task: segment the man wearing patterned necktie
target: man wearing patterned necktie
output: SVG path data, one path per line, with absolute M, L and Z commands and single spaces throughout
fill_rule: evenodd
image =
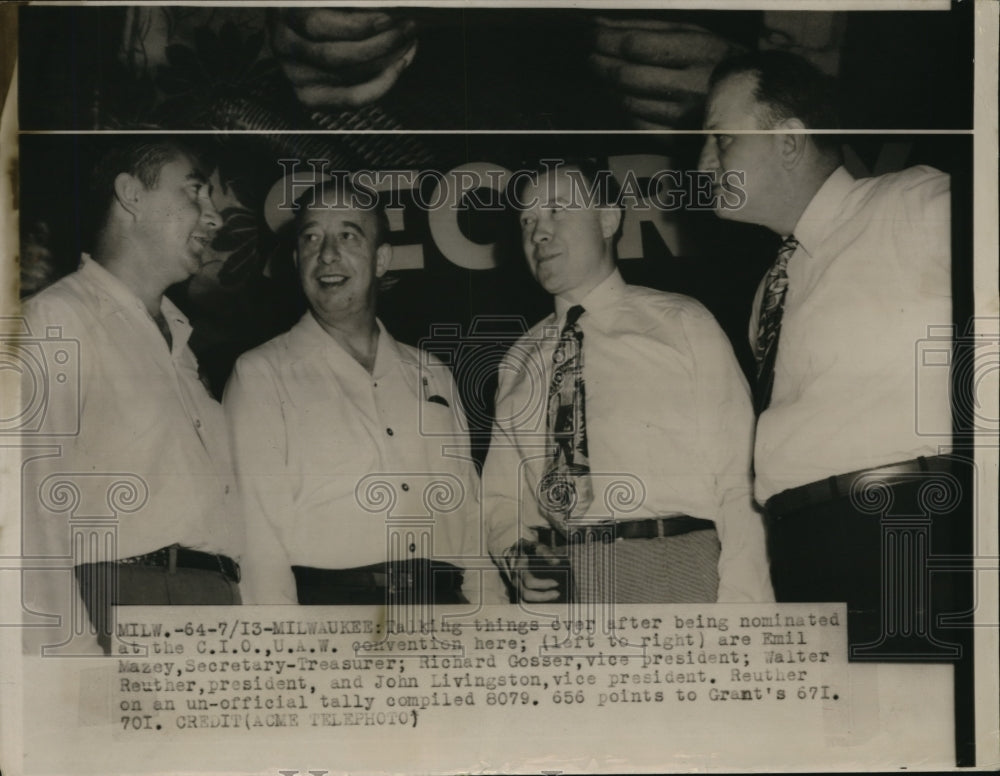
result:
M 749 335 L 757 363 L 755 467 L 755 497 L 765 508 L 772 582 L 778 601 L 847 601 L 850 639 L 855 646 L 885 640 L 880 617 L 890 587 L 881 520 L 858 506 L 858 486 L 876 482 L 888 489 L 897 509 L 920 509 L 918 492 L 930 476 L 950 477 L 955 461 L 943 455 L 951 438 L 920 436 L 917 417 L 934 428 L 951 428 L 948 369 L 920 375 L 921 405 L 916 405 L 917 368 L 916 347 L 933 325 L 950 325 L 950 176 L 926 166 L 857 181 L 842 165 L 840 143 L 834 136 L 805 130 L 837 128 L 833 83 L 804 60 L 783 52 L 745 54 L 721 64 L 712 76 L 705 126 L 709 130 L 699 166 L 725 180 L 742 173 L 742 195 L 719 186 L 716 207 L 718 217 L 762 225 L 784 238 L 776 262 L 759 285 Z M 944 595 L 947 575 L 936 576 L 936 598 Z M 949 541 L 941 524 L 933 540 Z
M 763 528 L 749 498 L 753 416 L 748 389 L 724 333 L 707 310 L 691 298 L 626 284 L 615 266 L 614 243 L 622 219 L 614 180 L 587 161 L 549 162 L 511 193 L 520 215 L 523 246 L 531 274 L 554 299 L 555 310 L 510 348 L 500 368 L 493 435 L 482 475 L 490 551 L 520 601 L 643 602 L 772 601 L 764 553 Z

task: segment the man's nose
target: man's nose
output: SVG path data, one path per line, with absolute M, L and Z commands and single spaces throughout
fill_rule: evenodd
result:
M 319 258 L 322 263 L 329 264 L 339 259 L 339 252 L 336 239 L 329 237 L 323 239 L 319 254 Z
M 206 197 L 201 206 L 201 218 L 203 223 L 211 230 L 217 230 L 221 227 L 223 220 L 221 216 L 217 211 L 209 198 Z
M 700 154 L 698 166 L 698 170 L 715 170 L 718 165 L 718 159 L 715 138 L 708 137 L 705 142 Z
M 545 221 L 539 218 L 532 227 L 531 241 L 536 244 L 547 242 L 551 237 L 551 229 L 549 224 Z

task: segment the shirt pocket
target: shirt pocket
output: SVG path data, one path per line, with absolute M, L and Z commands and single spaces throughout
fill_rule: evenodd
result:
M 452 408 L 436 401 L 422 400 L 417 407 L 418 415 L 419 431 L 421 435 L 457 437 L 463 433 L 456 418 L 456 411 Z

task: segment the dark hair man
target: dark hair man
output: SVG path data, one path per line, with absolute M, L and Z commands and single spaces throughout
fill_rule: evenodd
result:
M 937 456 L 941 439 L 920 435 L 920 426 L 950 429 L 948 369 L 918 371 L 917 344 L 928 335 L 928 326 L 951 324 L 949 176 L 926 166 L 857 181 L 841 164 L 840 148 L 830 136 L 808 131 L 837 128 L 829 81 L 804 60 L 784 52 L 747 54 L 724 63 L 714 72 L 704 127 L 710 131 L 701 158 L 702 169 L 744 174 L 745 206 L 737 210 L 722 207 L 726 192 L 720 191 L 718 217 L 763 225 L 783 238 L 777 260 L 758 288 L 749 331 L 757 362 L 755 469 L 756 500 L 765 505 L 772 580 L 778 601 L 848 601 L 851 643 L 874 642 L 880 635 L 883 558 L 881 521 L 857 501 L 859 487 L 876 482 L 884 484 L 899 509 L 906 509 L 925 480 L 922 472 L 948 470 L 950 460 Z
M 621 220 L 612 178 L 586 161 L 550 162 L 515 194 L 528 268 L 540 285 L 554 297 L 555 311 L 512 346 L 500 368 L 493 435 L 483 474 L 490 551 L 523 601 L 626 602 L 770 601 L 761 525 L 750 500 L 750 459 L 753 419 L 747 387 L 725 335 L 707 310 L 690 298 L 625 284 L 615 265 L 614 242 Z
M 196 359 L 187 344 L 192 328 L 164 291 L 196 273 L 221 221 L 211 202 L 211 188 L 196 156 L 173 141 L 155 139 L 122 144 L 100 160 L 93 177 L 93 196 L 100 213 L 90 257 L 85 255 L 79 269 L 25 302 L 24 314 L 34 336 L 44 337 L 56 327 L 62 339 L 79 341 L 79 397 L 50 403 L 45 421 L 53 428 L 80 430 L 51 440 L 60 447 L 59 455 L 25 464 L 30 484 L 25 488 L 26 536 L 40 540 L 46 554 L 69 555 L 80 537 L 72 539 L 70 516 L 114 513 L 117 528 L 110 550 L 103 540 L 95 557 L 74 557 L 79 589 L 101 645 L 108 651 L 112 632 L 109 604 L 239 604 L 238 584 L 242 531 L 232 512 L 230 460 L 222 410 L 199 380 Z M 48 599 L 40 610 L 68 615 L 70 587 L 50 578 L 35 585 L 26 582 L 27 593 Z M 66 515 L 55 488 L 71 487 L 78 496 Z

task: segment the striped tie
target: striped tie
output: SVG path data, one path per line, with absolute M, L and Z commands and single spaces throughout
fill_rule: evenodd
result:
M 775 362 L 781 325 L 784 302 L 788 284 L 787 267 L 789 259 L 795 252 L 800 243 L 790 234 L 781 245 L 776 259 L 766 277 L 765 289 L 760 308 L 757 335 L 754 351 L 757 367 L 757 379 L 755 395 L 755 410 L 759 416 L 769 405 L 773 387 Z

